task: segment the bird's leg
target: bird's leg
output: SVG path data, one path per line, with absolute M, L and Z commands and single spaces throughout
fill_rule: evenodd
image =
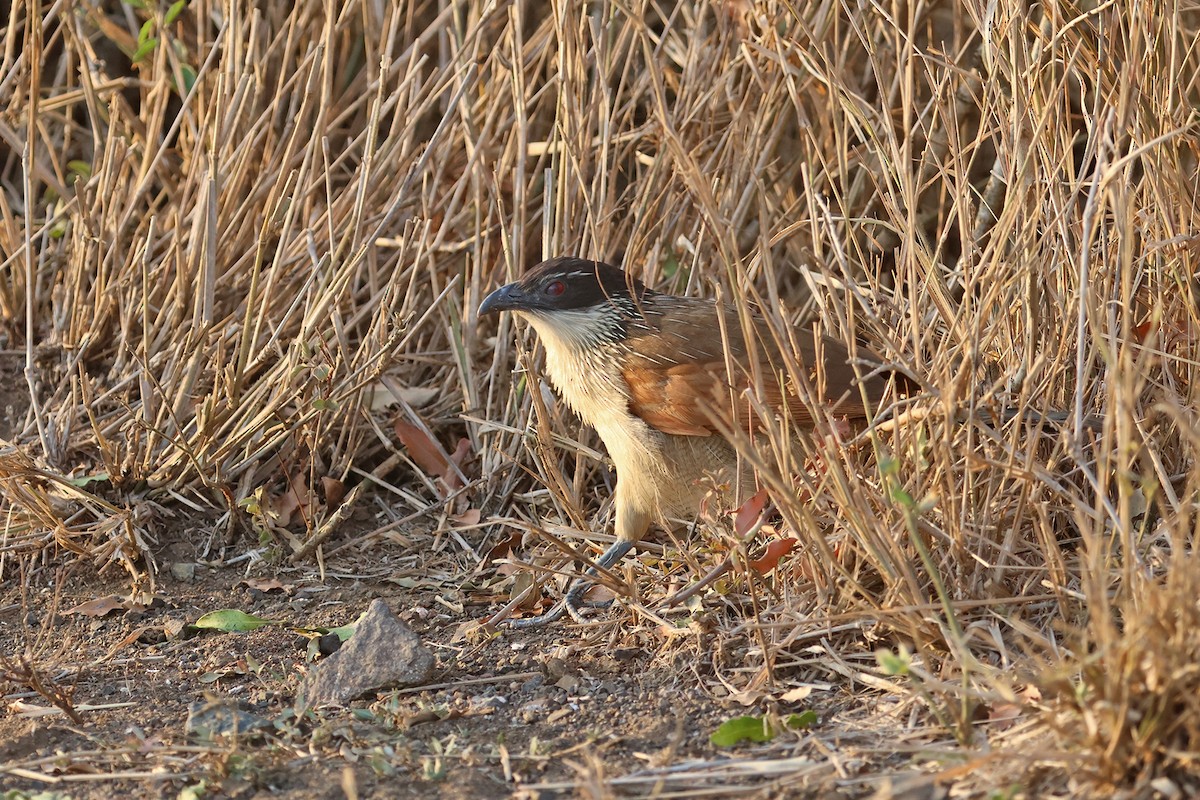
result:
M 588 567 L 583 576 L 574 580 L 562 600 L 549 611 L 539 616 L 512 621 L 511 625 L 516 628 L 528 628 L 540 626 L 557 620 L 566 614 L 576 621 L 581 623 L 586 621 L 579 610 L 584 596 L 594 582 L 592 578 L 600 574 L 598 567 L 606 570 L 621 560 L 633 548 L 633 543 L 618 539 L 595 562 L 596 566 Z M 609 605 L 610 600 L 600 605 Z
M 616 508 L 615 541 L 580 578 L 574 580 L 562 600 L 549 611 L 537 617 L 512 621 L 511 626 L 519 628 L 530 628 L 556 621 L 566 614 L 576 621 L 582 623 L 586 621 L 579 609 L 584 596 L 595 576 L 599 575 L 599 569 L 607 570 L 619 562 L 648 531 L 653 514 L 636 495 L 632 496 L 622 481 L 618 479 L 615 501 Z M 601 605 L 609 605 L 610 600 Z

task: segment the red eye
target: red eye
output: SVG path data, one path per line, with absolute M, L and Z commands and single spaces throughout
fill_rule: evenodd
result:
M 545 294 L 552 297 L 556 297 L 562 295 L 566 288 L 562 280 L 554 280 L 546 285 L 543 290 Z

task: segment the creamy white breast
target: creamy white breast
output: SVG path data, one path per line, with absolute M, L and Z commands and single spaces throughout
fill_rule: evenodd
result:
M 551 315 L 523 314 L 537 332 L 546 350 L 546 367 L 548 376 L 562 397 L 585 422 L 596 429 L 620 473 L 629 468 L 643 474 L 663 474 L 664 468 L 659 451 L 661 435 L 629 412 L 629 397 L 619 370 L 620 356 L 619 347 L 610 340 L 598 339 L 596 333 L 607 333 L 610 322 L 602 313 L 591 309 L 573 311 L 558 311 Z

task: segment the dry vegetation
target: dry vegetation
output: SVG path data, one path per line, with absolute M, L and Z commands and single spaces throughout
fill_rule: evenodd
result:
M 769 441 L 744 443 L 776 493 L 780 522 L 746 543 L 715 523 L 625 566 L 638 597 L 591 629 L 562 624 L 555 636 L 611 646 L 634 625 L 743 697 L 768 701 L 795 685 L 825 680 L 856 698 L 881 753 L 900 738 L 965 763 L 911 758 L 964 792 L 1060 793 L 1194 791 L 1200 740 L 1200 498 L 1199 295 L 1200 235 L 1200 7 L 1198 3 L 817 3 L 349 2 L 147 3 L 13 3 L 0 58 L 0 345 L 10 365 L 1 467 L 0 585 L 48 583 L 55 567 L 84 564 L 152 591 L 158 546 L 180 515 L 204 517 L 210 558 L 255 550 L 292 564 L 370 552 L 384 538 L 411 548 L 410 565 L 466 579 L 499 541 L 543 521 L 572 547 L 604 546 L 611 478 L 592 435 L 538 386 L 536 342 L 507 319 L 478 326 L 474 310 L 486 292 L 546 256 L 571 253 L 619 261 L 657 288 L 758 302 L 783 328 L 798 321 L 871 344 L 924 388 L 887 415 L 919 409 L 908 421 L 852 439 L 828 421 L 797 465 Z M 683 612 L 654 609 L 666 594 L 702 577 L 731 552 L 754 558 L 773 531 L 799 543 L 765 581 L 741 565 Z M 1066 411 L 1066 424 L 992 423 L 1002 408 Z M 530 534 L 515 554 L 557 568 L 569 561 L 548 540 Z M 384 531 L 350 534 L 345 520 L 366 508 Z M 614 773 L 593 765 L 585 784 L 600 793 Z

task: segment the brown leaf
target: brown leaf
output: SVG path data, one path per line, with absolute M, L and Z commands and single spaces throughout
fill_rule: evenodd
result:
M 813 686 L 801 686 L 789 690 L 779 697 L 779 701 L 787 703 L 793 703 L 805 700 L 810 696 L 813 690 Z
M 398 418 L 394 424 L 394 429 L 398 437 L 412 459 L 426 474 L 432 477 L 438 477 L 446 474 L 449 464 L 438 445 L 421 428 L 406 421 Z
M 555 710 L 548 715 L 545 720 L 547 725 L 552 725 L 575 713 L 575 710 L 568 705 Z M 561 686 L 566 679 L 565 677 L 557 683 Z
M 273 591 L 282 591 L 286 592 L 291 591 L 295 586 L 291 584 L 285 584 L 276 579 L 258 578 L 251 578 L 242 581 L 242 584 L 248 587 L 265 593 Z
M 160 607 L 165 605 L 163 599 L 149 592 L 143 591 L 139 592 L 135 592 L 123 599 L 123 605 L 128 610 L 138 612 Z
M 455 523 L 455 527 L 471 527 L 477 525 L 481 520 L 482 514 L 479 509 L 471 508 L 460 514 L 452 515 L 451 520 Z
M 760 574 L 765 574 L 775 568 L 781 558 L 793 550 L 798 540 L 790 538 L 777 539 L 770 542 L 763 556 L 749 562 L 749 566 Z
M 512 587 L 509 596 L 509 602 L 515 599 L 534 583 L 534 577 L 528 571 L 520 571 L 514 575 Z M 523 610 L 529 610 L 541 603 L 542 599 L 540 592 L 535 591 L 530 593 L 518 607 Z
M 442 718 L 433 710 L 423 709 L 416 712 L 402 719 L 402 726 L 407 729 L 420 724 L 441 721 Z
M 345 486 L 342 481 L 326 476 L 321 477 L 322 490 L 325 498 L 326 507 L 332 509 L 340 505 L 345 496 L 346 492 Z
M 487 563 L 505 558 L 520 544 L 523 538 L 523 533 L 519 531 L 513 533 L 507 538 L 494 545 L 489 551 L 483 562 Z
M 757 704 L 762 698 L 766 696 L 765 692 L 759 689 L 747 689 L 734 694 L 730 695 L 728 699 L 736 702 L 745 707 L 748 707 Z
M 987 706 L 987 720 L 992 726 L 993 730 L 1002 731 L 1011 728 L 1019 719 L 1023 710 L 1020 705 L 1009 703 L 1000 703 Z
M 452 644 L 462 641 L 476 641 L 482 626 L 478 620 L 467 620 L 458 624 L 448 641 Z
M 283 493 L 279 495 L 270 495 L 269 500 L 270 509 L 275 517 L 275 523 L 282 527 L 288 526 L 293 520 L 295 514 L 311 505 L 315 499 L 307 484 L 303 473 L 298 472 L 289 478 L 289 488 Z
M 127 603 L 114 595 L 110 595 L 82 603 L 64 612 L 66 614 L 77 614 L 95 618 L 102 618 L 115 611 L 128 611 Z
M 766 489 L 764 489 L 759 491 L 746 501 L 742 505 L 736 512 L 734 526 L 735 533 L 740 537 L 745 536 L 759 519 L 769 499 Z
M 847 438 L 853 431 L 853 427 L 848 418 L 844 416 L 834 419 L 832 428 L 839 438 Z
M 610 602 L 616 599 L 617 595 L 610 588 L 598 583 L 590 587 L 585 593 L 584 597 L 588 602 L 603 603 Z
M 465 438 L 460 438 L 453 453 L 449 456 L 453 466 L 448 464 L 443 472 L 442 477 L 450 492 L 462 487 L 463 483 L 459 475 L 463 465 L 471 453 L 470 441 Z
M 455 450 L 451 455 L 451 459 L 456 466 L 462 468 L 464 464 L 472 452 L 470 440 L 466 438 L 460 438 L 456 446 Z

